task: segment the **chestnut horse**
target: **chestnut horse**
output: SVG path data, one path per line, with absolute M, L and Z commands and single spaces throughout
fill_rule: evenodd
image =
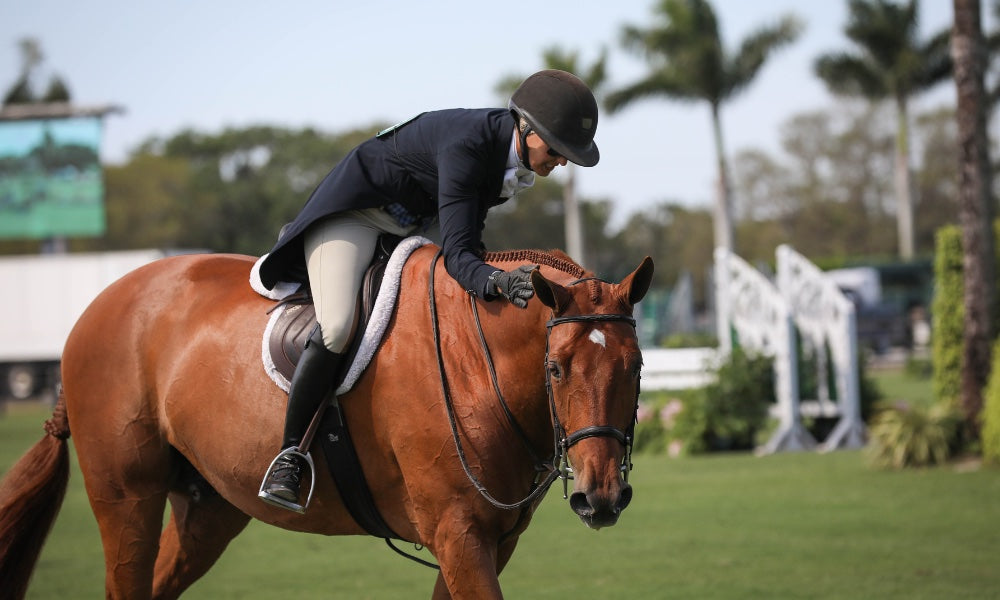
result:
M 538 263 L 531 280 L 536 294 L 526 309 L 474 299 L 440 268 L 432 245 L 416 250 L 403 269 L 398 306 L 378 352 L 352 390 L 340 398 L 367 481 L 383 519 L 403 540 L 426 546 L 440 565 L 433 598 L 501 598 L 498 578 L 546 488 L 559 475 L 574 478 L 570 507 L 591 527 L 613 526 L 632 496 L 627 477 L 642 360 L 630 312 L 648 289 L 653 270 L 649 257 L 619 284 L 597 280 L 561 253 L 522 251 L 488 254 L 486 260 L 502 269 Z M 135 271 L 109 286 L 86 310 L 67 339 L 62 362 L 63 394 L 68 427 L 58 408 L 45 437 L 8 473 L 0 493 L 0 579 L 23 593 L 47 531 L 57 514 L 68 475 L 66 442 L 70 429 L 103 544 L 108 598 L 175 598 L 206 572 L 251 518 L 291 530 L 329 535 L 365 534 L 344 507 L 320 452 L 314 452 L 318 474 L 315 495 L 304 515 L 276 508 L 257 498 L 259 483 L 280 443 L 286 396 L 266 375 L 260 359 L 261 338 L 272 302 L 253 293 L 247 282 L 254 258 L 234 255 L 190 255 L 163 259 Z M 191 494 L 182 474 L 193 469 L 218 493 Z M 172 506 L 168 524 L 162 527 L 166 501 Z

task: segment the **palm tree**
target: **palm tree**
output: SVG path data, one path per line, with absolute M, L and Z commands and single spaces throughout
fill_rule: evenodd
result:
M 903 5 L 886 0 L 848 0 L 849 16 L 843 33 L 857 46 L 853 52 L 839 52 L 820 55 L 815 64 L 815 72 L 834 94 L 864 97 L 871 100 L 893 99 L 897 112 L 897 126 L 895 172 L 899 256 L 904 259 L 912 259 L 914 252 L 913 213 L 914 187 L 910 165 L 908 100 L 918 92 L 926 90 L 950 76 L 952 64 L 948 49 L 950 31 L 946 28 L 926 41 L 918 40 L 919 0 L 910 0 Z
M 795 40 L 803 27 L 793 15 L 784 16 L 776 25 L 763 27 L 753 32 L 742 41 L 735 52 L 728 53 L 723 46 L 715 13 L 707 0 L 660 0 L 653 10 L 658 22 L 648 30 L 626 25 L 622 31 L 622 43 L 625 48 L 645 57 L 651 68 L 643 79 L 607 95 L 605 103 L 610 112 L 614 112 L 639 99 L 658 95 L 682 101 L 706 101 L 710 107 L 718 170 L 715 225 L 715 245 L 733 249 L 732 203 L 729 170 L 725 155 L 720 117 L 721 106 L 748 86 L 773 51 Z
M 602 49 L 597 60 L 587 70 L 578 70 L 579 60 L 577 52 L 567 52 L 554 45 L 544 50 L 542 55 L 544 68 L 562 70 L 575 74 L 588 86 L 599 100 L 600 92 L 606 79 L 606 71 L 607 51 Z M 576 179 L 575 164 L 567 163 L 567 181 L 563 189 L 564 217 L 564 226 L 567 254 L 583 265 L 587 264 L 580 209 L 576 193 Z M 512 75 L 501 79 L 494 89 L 506 98 L 510 96 L 520 83 L 524 80 L 524 76 Z
M 992 185 L 986 122 L 989 101 L 984 85 L 987 55 L 981 27 L 980 0 L 953 0 L 954 14 L 954 33 L 951 43 L 957 98 L 960 170 L 959 183 L 959 218 L 962 230 L 964 297 L 965 308 L 961 376 L 961 407 L 967 436 L 973 440 L 978 438 L 979 428 L 978 418 L 983 404 L 982 391 L 986 384 L 991 364 L 991 343 L 994 332 L 995 275 Z

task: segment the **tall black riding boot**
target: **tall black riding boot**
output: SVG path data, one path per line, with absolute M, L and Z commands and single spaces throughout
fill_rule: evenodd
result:
M 318 325 L 309 337 L 291 380 L 282 447 L 283 450 L 299 445 L 311 421 L 339 374 L 345 355 L 329 351 L 324 345 Z M 289 503 L 297 503 L 302 469 L 308 466 L 298 454 L 290 453 L 281 456 L 270 471 L 261 491 L 261 497 L 267 500 L 269 496 L 276 497 Z

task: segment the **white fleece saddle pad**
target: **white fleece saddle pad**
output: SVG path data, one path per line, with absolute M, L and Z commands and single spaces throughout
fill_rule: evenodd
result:
M 341 395 L 349 391 L 355 384 L 373 357 L 382 340 L 393 313 L 398 298 L 402 269 L 407 259 L 416 249 L 433 242 L 426 238 L 418 236 L 414 236 L 405 239 L 399 243 L 391 255 L 386 267 L 371 317 L 364 332 L 357 352 L 342 382 L 335 393 Z M 275 325 L 283 312 L 292 305 L 286 304 L 273 311 L 263 334 L 261 343 L 263 367 L 270 378 L 285 392 L 289 392 L 290 382 L 277 368 L 271 354 L 269 341 Z M 266 289 L 260 280 L 259 269 L 261 263 L 268 255 L 264 255 L 256 262 L 251 271 L 250 279 L 251 287 L 261 295 L 272 300 L 279 301 L 299 290 L 299 284 L 284 282 L 279 282 L 270 290 Z

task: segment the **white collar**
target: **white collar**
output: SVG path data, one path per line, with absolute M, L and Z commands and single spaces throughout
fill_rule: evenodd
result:
M 512 135 L 511 143 L 504 175 L 504 179 L 500 196 L 507 198 L 513 197 L 520 191 L 532 186 L 534 182 L 535 173 L 523 166 L 516 152 L 516 147 L 517 131 L 515 129 Z
M 517 168 L 522 166 L 518 155 L 517 154 L 516 142 L 518 134 L 515 128 L 511 138 L 511 142 L 506 165 L 506 168 Z

